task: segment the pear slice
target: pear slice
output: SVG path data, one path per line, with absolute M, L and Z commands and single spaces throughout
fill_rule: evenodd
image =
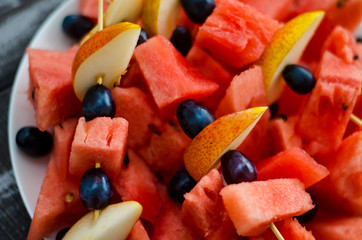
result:
M 262 68 L 267 95 L 267 99 L 270 104 L 279 98 L 284 86 L 281 74 L 286 65 L 297 63 L 301 56 L 304 50 L 320 24 L 325 14 L 323 11 L 316 11 L 312 12 L 308 12 L 300 15 L 287 22 L 285 25 L 275 32 L 270 42 L 265 48 L 263 53 L 258 63 Z
M 82 240 L 122 240 L 126 239 L 130 232 L 133 227 L 139 218 L 142 212 L 142 206 L 138 202 L 134 201 L 128 201 L 110 205 L 101 211 L 100 217 L 96 220 L 94 218 L 94 212 L 90 212 L 84 216 L 77 222 L 74 224 L 64 237 L 63 240 L 75 240 L 73 239 Z
M 141 29 L 139 25 L 127 22 L 123 22 L 111 26 L 97 33 L 81 45 L 77 53 L 73 62 L 72 70 L 73 84 L 74 90 L 78 98 L 82 101 L 87 90 L 96 84 L 98 77 L 102 77 L 103 85 L 111 89 L 118 84 L 121 76 L 125 73 L 137 43 Z
M 230 150 L 235 149 L 241 144 L 259 120 L 268 107 L 255 107 L 257 108 L 252 108 L 242 111 L 226 115 L 216 120 L 203 129 L 192 141 L 185 150 L 184 159 L 185 166 L 189 174 L 197 181 L 198 181 L 212 169 L 217 168 L 220 164 L 219 160 L 223 154 Z
M 104 23 L 105 27 L 107 27 L 120 22 L 125 21 L 132 22 L 136 22 L 138 19 L 140 17 L 143 5 L 143 0 L 113 0 L 109 6 L 104 14 Z
M 173 32 L 176 27 L 178 18 L 179 18 L 179 14 L 181 10 L 181 4 L 179 0 L 146 0 L 144 3 L 144 7 L 141 16 L 142 23 L 145 30 L 150 36 L 162 35 L 169 39 L 172 35 Z

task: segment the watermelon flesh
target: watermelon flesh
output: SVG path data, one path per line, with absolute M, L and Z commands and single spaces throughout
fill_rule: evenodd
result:
M 283 0 L 275 1 L 271 4 L 272 3 L 268 0 L 238 0 L 240 1 L 255 8 L 255 9 L 268 16 L 274 19 L 281 21 L 286 19 L 293 9 L 294 5 L 296 1 L 292 0 Z
M 302 148 L 302 140 L 299 135 L 296 134 L 294 129 L 297 118 L 295 117 L 289 117 L 285 120 L 280 118 L 271 120 L 269 126 L 269 132 L 271 136 L 272 140 L 272 152 L 275 154 L 293 147 Z
M 87 122 L 83 116 L 79 120 L 72 145 L 71 153 L 69 163 L 69 172 L 76 176 L 81 176 L 89 169 L 94 168 L 96 163 L 100 163 L 101 167 L 112 181 L 117 177 L 120 172 L 125 154 L 128 125 L 127 119 L 119 118 L 99 117 Z
M 92 19 L 97 20 L 98 16 L 98 0 L 79 0 L 79 3 L 80 15 L 91 18 Z M 103 8 L 104 12 L 105 12 L 108 6 L 107 1 L 103 1 Z
M 308 211 L 314 207 L 309 194 L 304 189 L 304 184 L 297 179 L 272 179 L 274 180 L 247 182 L 229 185 L 223 188 L 220 193 L 226 209 L 239 235 L 246 236 L 257 236 L 263 233 L 268 227 L 269 223 L 291 218 L 291 217 L 300 215 Z
M 203 99 L 215 92 L 218 88 L 218 84 L 206 78 L 181 55 L 165 37 L 160 35 L 150 39 L 136 48 L 134 55 L 143 74 L 147 87 L 155 102 L 162 117 L 166 119 L 171 118 L 175 115 L 177 106 L 184 100 L 191 99 L 198 101 Z
M 231 239 L 235 234 L 235 230 L 227 213 L 224 206 L 220 195 L 219 194 L 220 190 L 223 189 L 223 181 L 219 172 L 215 169 L 213 169 L 199 181 L 195 187 L 188 193 L 184 195 L 185 200 L 182 206 L 182 218 L 188 225 L 191 228 L 203 239 Z
M 81 202 L 79 196 L 79 190 L 80 178 L 69 175 L 67 169 L 64 168 L 64 162 L 68 161 L 69 157 L 69 148 L 72 138 L 68 136 L 71 135 L 73 130 L 65 130 L 73 124 L 69 122 L 64 124 L 64 130 L 60 129 L 56 130 L 54 150 L 51 154 L 45 177 L 42 184 L 36 207 L 27 238 L 29 240 L 37 240 L 52 236 L 63 228 L 72 226 L 77 221 L 88 211 Z
M 296 240 L 294 239 L 303 240 L 315 240 L 315 238 L 312 233 L 312 232 L 307 230 L 295 219 L 289 219 L 281 221 L 275 223 L 275 225 L 285 240 Z M 275 234 L 270 230 L 272 229 L 267 229 L 264 233 L 257 237 L 251 237 L 248 239 L 253 240 L 275 240 L 276 238 Z
M 141 221 L 139 220 L 138 220 L 132 229 L 128 236 L 126 240 L 148 240 L 150 239 L 147 232 L 144 227 Z
M 28 48 L 27 51 L 29 59 L 29 77 L 30 77 L 28 94 L 30 99 L 34 106 L 36 123 L 38 128 L 43 131 L 55 124 L 60 123 L 65 119 L 72 116 L 77 116 L 81 111 L 81 103 L 76 96 L 73 89 L 73 85 L 71 75 L 72 62 L 78 47 L 74 47 L 66 51 L 60 51 L 33 49 Z
M 258 180 L 264 180 L 282 178 L 297 178 L 304 184 L 305 188 L 307 188 L 313 185 L 321 180 L 327 176 L 329 172 L 324 166 L 319 164 L 302 149 L 298 148 L 291 148 L 280 153 L 257 164 L 258 176 Z
M 261 55 L 266 45 L 270 40 L 273 34 L 280 26 L 276 20 L 262 14 L 250 6 L 234 0 L 223 0 L 217 5 L 212 14 L 208 17 L 206 21 L 199 29 L 196 39 L 196 44 L 203 49 L 213 57 L 219 61 L 233 68 L 238 69 L 257 60 Z
M 324 158 L 323 163 L 330 172 L 329 176 L 312 187 L 311 191 L 318 204 L 328 209 L 333 209 L 334 212 L 347 213 L 361 215 L 362 213 L 362 167 L 361 163 L 362 155 L 362 131 L 359 131 L 345 139 L 337 150 L 333 151 Z
M 112 181 L 112 183 L 115 189 L 121 197 L 123 201 L 127 201 L 132 200 L 139 202 L 143 206 L 143 210 L 141 218 L 145 219 L 153 223 L 155 220 L 163 203 L 162 199 L 159 194 L 159 190 L 157 178 L 144 161 L 144 160 L 131 150 L 127 150 L 127 154 L 129 161 L 122 169 L 118 177 Z

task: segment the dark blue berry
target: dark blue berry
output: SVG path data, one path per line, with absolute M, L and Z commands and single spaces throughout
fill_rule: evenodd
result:
M 192 22 L 199 24 L 203 24 L 207 18 L 213 11 L 216 5 L 214 0 L 181 0 L 181 3 L 184 10 L 186 14 Z
M 43 156 L 47 154 L 51 151 L 53 142 L 52 136 L 49 132 L 45 131 L 44 132 L 35 127 L 23 127 L 17 132 L 16 137 L 16 143 L 19 148 L 24 152 L 33 157 L 38 157 Z
M 168 184 L 168 188 L 167 188 L 169 196 L 175 201 L 181 203 L 185 200 L 184 198 L 184 194 L 185 194 L 192 190 L 195 185 L 196 185 L 196 181 L 190 176 L 185 168 L 183 168 L 176 173 Z
M 66 16 L 63 20 L 62 27 L 64 32 L 69 36 L 76 40 L 80 39 L 86 34 L 95 26 L 94 22 L 90 19 L 86 17 L 77 15 L 68 15 L 70 16 Z
M 221 164 L 224 178 L 227 184 L 232 184 L 244 182 L 249 182 L 253 181 L 257 179 L 257 171 L 255 166 L 245 155 L 238 151 L 234 150 L 230 150 L 224 154 L 221 158 Z
M 279 105 L 277 101 L 275 101 L 275 102 L 270 105 L 269 104 L 270 115 L 270 119 L 273 119 L 276 115 L 279 109 Z
M 139 37 L 137 44 L 137 46 L 147 41 L 149 37 L 147 33 L 144 29 L 141 29 Z
M 178 51 L 184 56 L 186 56 L 192 46 L 192 38 L 190 33 L 188 29 L 184 27 L 180 26 L 178 26 L 173 32 L 173 33 L 170 40 L 171 42 Z
M 115 103 L 112 95 L 110 90 L 106 87 L 102 85 L 97 84 L 89 89 L 86 93 L 82 103 L 82 112 L 87 122 L 97 117 L 109 117 L 113 118 L 115 115 Z
M 287 65 L 284 69 L 282 73 L 284 79 L 287 85 L 295 92 L 301 94 L 306 94 L 312 91 L 316 83 L 316 80 L 313 74 L 307 69 L 299 65 L 293 64 L 289 65 Z
M 69 228 L 64 228 L 58 232 L 56 236 L 56 240 L 62 240 L 65 235 L 69 230 L 71 228 L 67 227 Z
M 111 185 L 108 177 L 102 169 L 98 168 L 94 168 L 86 171 L 83 176 L 81 180 L 79 192 L 80 198 L 85 207 L 91 210 L 102 209 L 106 207 L 109 203 L 111 199 L 112 195 Z
M 192 139 L 202 130 L 209 124 L 215 120 L 214 116 L 212 115 L 206 107 L 193 100 L 186 100 L 180 104 L 177 110 L 176 115 L 179 123 L 184 132 Z

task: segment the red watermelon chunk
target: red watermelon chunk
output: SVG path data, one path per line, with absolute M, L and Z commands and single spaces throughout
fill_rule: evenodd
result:
M 295 219 L 288 219 L 278 222 L 276 222 L 275 225 L 285 240 L 315 240 L 315 238 L 311 232 L 307 230 Z M 275 240 L 276 238 L 275 234 L 270 230 L 272 229 L 267 229 L 263 234 L 258 237 L 250 237 L 249 240 Z
M 257 10 L 266 15 L 272 18 L 281 21 L 279 20 L 284 20 L 290 14 L 293 9 L 295 0 L 283 0 L 273 1 L 271 5 L 270 0 L 238 0 L 253 7 Z
M 32 102 L 34 106 L 37 126 L 40 130 L 44 131 L 53 125 L 61 122 L 66 118 L 77 115 L 81 112 L 81 103 L 76 96 L 73 89 L 73 85 L 71 75 L 72 62 L 78 47 L 74 47 L 66 51 L 43 50 L 37 49 L 27 49 L 29 60 L 29 74 L 30 78 L 29 85 L 29 98 Z
M 98 17 L 98 0 L 79 0 L 79 5 L 80 15 L 82 15 L 96 20 Z M 105 12 L 108 6 L 107 1 L 103 1 L 103 8 Z
M 184 134 L 179 126 L 173 126 L 168 123 L 163 123 L 165 124 L 158 131 L 153 132 L 150 138 L 150 141 L 142 147 L 135 150 L 136 152 L 140 154 L 149 166 L 155 171 L 163 178 L 164 182 L 168 182 L 178 170 L 182 168 L 184 164 L 183 161 L 183 155 L 186 148 L 191 141 L 189 137 Z
M 54 143 L 53 153 L 53 157 L 56 158 L 57 171 L 60 177 L 65 180 L 68 175 L 68 171 L 69 159 L 71 150 L 72 142 L 74 137 L 75 131 L 78 121 L 77 119 L 73 118 L 65 121 L 59 124 L 54 126 L 54 135 L 53 139 Z
M 336 26 L 326 40 L 324 44 L 322 49 L 322 53 L 323 53 L 327 50 L 343 60 L 344 60 L 345 63 L 351 63 L 355 62 L 354 57 L 357 53 L 356 46 L 356 42 L 354 37 L 352 33 L 346 29 L 340 26 Z
M 131 150 L 128 150 L 127 154 L 129 161 L 122 169 L 118 177 L 112 181 L 113 186 L 121 197 L 123 201 L 127 201 L 132 200 L 139 202 L 143 207 L 143 211 L 141 217 L 153 223 L 155 220 L 163 203 L 161 196 L 159 194 L 158 182 L 156 177 L 144 161 L 144 160 Z
M 319 164 L 302 149 L 298 148 L 291 148 L 280 153 L 257 164 L 258 176 L 258 180 L 264 180 L 282 178 L 297 178 L 303 183 L 305 188 L 307 188 L 318 182 L 327 176 L 329 172 L 325 167 Z
M 261 55 L 266 45 L 270 40 L 273 34 L 280 26 L 277 21 L 267 16 L 262 14 L 250 6 L 236 0 L 222 0 L 216 7 L 213 12 L 206 20 L 204 24 L 200 28 L 196 40 L 196 44 L 207 52 L 213 57 L 219 61 L 224 63 L 234 68 L 240 68 L 257 60 Z
M 285 84 L 285 86 L 283 90 L 281 95 L 278 100 L 278 114 L 282 114 L 287 116 L 291 116 L 296 115 L 299 113 L 301 107 L 308 96 L 309 95 L 304 95 L 298 94 L 292 90 Z M 305 66 L 311 71 L 312 71 L 309 66 Z
M 127 88 L 123 88 L 117 87 L 112 90 L 112 95 L 115 101 L 116 109 L 116 117 L 121 117 L 125 119 L 129 122 L 129 128 L 127 140 L 127 146 L 133 148 L 137 148 L 143 146 L 148 143 L 152 133 L 150 129 L 151 124 L 155 128 L 161 128 L 162 124 L 163 124 L 158 114 L 156 107 L 153 102 L 147 94 L 143 92 L 139 89 L 135 87 Z
M 66 156 L 68 149 L 67 143 L 63 145 L 57 144 L 53 147 L 57 149 L 52 152 L 46 174 L 42 184 L 36 207 L 27 238 L 29 240 L 37 240 L 53 236 L 60 230 L 66 227 L 70 227 L 84 215 L 88 211 L 81 202 L 79 196 L 79 189 L 80 179 L 73 176 L 68 175 L 66 179 L 63 178 L 66 173 L 60 172 L 58 167 L 61 160 L 63 163 L 64 159 L 60 159 L 60 156 Z M 59 153 L 61 153 L 61 155 L 55 155 Z M 68 201 L 66 200 L 68 195 Z
M 361 162 L 362 156 L 362 131 L 359 131 L 345 139 L 344 139 L 339 148 L 326 156 L 323 162 L 330 172 L 329 176 L 312 187 L 312 193 L 315 197 L 319 205 L 337 212 L 354 214 L 358 215 L 362 215 L 362 166 Z
M 176 112 L 176 109 L 183 100 L 189 99 L 193 99 L 197 101 L 201 100 L 212 94 L 218 89 L 218 85 L 212 81 L 206 78 L 183 57 L 165 37 L 160 35 L 150 39 L 136 48 L 134 54 L 135 57 L 143 74 L 147 86 L 158 108 L 161 115 L 165 118 L 172 118 Z
M 99 117 L 87 122 L 83 116 L 79 120 L 72 145 L 69 166 L 69 172 L 76 176 L 82 176 L 87 170 L 95 167 L 95 163 L 100 163 L 103 170 L 107 173 L 108 177 L 112 180 L 116 179 L 122 167 L 126 149 L 126 142 L 128 130 L 128 124 L 127 120 L 120 118 Z
M 150 240 L 150 239 L 147 232 L 144 227 L 141 221 L 139 220 L 138 220 L 132 229 L 128 236 L 126 240 Z
M 297 118 L 295 117 L 288 117 L 287 120 L 282 119 L 280 118 L 271 120 L 270 122 L 269 129 L 272 140 L 272 149 L 274 154 L 288 149 L 293 147 L 302 148 L 302 141 L 299 135 L 296 134 L 294 129 Z
M 344 84 L 337 75 L 336 78 L 331 79 L 325 78 L 319 78 L 315 87 L 300 114 L 296 128 L 298 133 L 304 138 L 310 141 L 316 141 L 330 148 L 336 149 L 339 145 L 342 139 L 344 134 L 356 101 L 358 97 L 361 93 L 361 89 Z
M 225 209 L 220 195 L 219 194 L 220 190 L 224 187 L 222 178 L 219 172 L 215 169 L 213 169 L 199 181 L 195 187 L 188 193 L 184 195 L 185 200 L 182 206 L 182 217 L 185 223 L 187 223 L 198 235 L 204 239 L 231 239 L 235 234 L 235 230 Z
M 215 112 L 215 116 L 218 117 L 231 113 L 244 110 L 248 108 L 267 105 L 266 95 L 261 67 L 257 66 L 253 66 L 239 75 L 235 76 L 232 80 L 229 87 L 227 88 L 226 93 Z
M 223 188 L 220 193 L 222 197 L 225 207 L 239 235 L 246 236 L 257 236 L 264 232 L 268 227 L 269 223 L 278 221 L 290 218 L 294 216 L 298 216 L 308 211 L 314 207 L 310 196 L 304 189 L 304 184 L 297 179 L 272 179 L 274 180 L 263 181 L 247 182 L 229 185 Z
M 314 219 L 306 224 L 307 229 L 312 230 L 313 234 L 317 240 L 329 240 L 356 239 L 361 239 L 362 233 L 362 216 L 356 216 L 340 215 L 342 216 L 334 215 L 330 215 L 323 213 L 318 215 Z
M 201 240 L 190 228 L 190 227 L 183 222 L 181 216 L 181 210 L 179 206 L 174 202 L 171 199 L 167 198 L 167 200 L 163 206 L 156 221 L 154 225 L 154 230 L 152 236 L 152 240 L 167 240 L 171 239 L 184 240 Z

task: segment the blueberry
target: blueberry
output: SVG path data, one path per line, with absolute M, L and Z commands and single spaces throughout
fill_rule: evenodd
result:
M 183 168 L 176 173 L 168 184 L 168 188 L 167 188 L 169 196 L 174 200 L 177 202 L 182 203 L 184 200 L 184 194 L 192 190 L 195 185 L 196 185 L 196 181 L 190 176 L 185 168 Z
M 181 3 L 184 10 L 186 14 L 192 22 L 199 24 L 203 24 L 207 18 L 213 11 L 216 5 L 214 0 L 181 0 Z
M 171 42 L 180 53 L 184 56 L 186 56 L 192 46 L 192 38 L 190 33 L 188 29 L 184 27 L 180 26 L 178 26 L 173 32 L 172 36 L 171 37 Z
M 253 181 L 257 179 L 257 171 L 255 166 L 245 155 L 238 151 L 234 150 L 230 150 L 224 154 L 221 158 L 221 164 L 224 178 L 227 184 L 231 184 L 245 182 L 249 182 Z
M 111 184 L 107 175 L 102 169 L 98 168 L 94 168 L 86 171 L 82 177 L 79 192 L 80 198 L 82 202 L 85 207 L 91 210 L 102 209 L 106 207 L 109 203 L 112 196 Z
M 149 37 L 147 33 L 144 29 L 141 29 L 139 37 L 137 44 L 137 46 L 147 41 Z
M 202 130 L 209 124 L 215 120 L 214 116 L 210 113 L 208 109 L 197 102 L 193 100 L 186 100 L 179 105 L 176 115 L 179 123 L 184 132 L 192 139 Z
M 71 228 L 67 227 L 69 228 L 64 228 L 59 231 L 56 236 L 56 240 L 62 240 L 65 235 L 69 230 Z
M 82 103 L 82 112 L 87 122 L 97 117 L 109 117 L 113 118 L 115 115 L 115 103 L 112 95 L 110 90 L 106 87 L 98 84 L 88 89 Z
M 90 19 L 86 17 L 77 15 L 68 15 L 70 16 L 66 16 L 63 20 L 62 27 L 64 32 L 69 36 L 76 40 L 80 39 L 86 34 L 95 26 L 94 22 Z
M 282 73 L 284 79 L 287 85 L 295 92 L 301 94 L 306 94 L 312 91 L 316 83 L 316 80 L 313 74 L 307 69 L 299 65 L 293 64 L 289 65 L 287 65 L 284 69 Z
M 16 143 L 19 148 L 24 152 L 33 157 L 38 157 L 43 156 L 47 154 L 51 151 L 53 142 L 52 136 L 49 132 L 45 131 L 44 132 L 35 127 L 27 126 L 29 127 L 24 127 L 19 130 L 16 135 Z

